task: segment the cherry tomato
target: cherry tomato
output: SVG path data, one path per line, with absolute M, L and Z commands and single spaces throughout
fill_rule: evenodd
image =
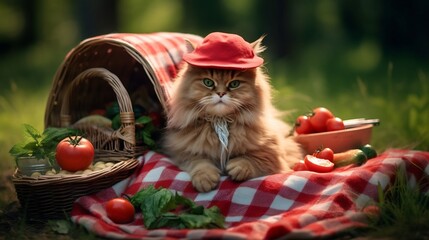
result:
M 308 170 L 308 169 L 304 161 L 305 160 L 301 160 L 295 164 L 293 168 L 294 171 L 304 171 Z
M 380 215 L 380 208 L 378 206 L 374 205 L 371 205 L 364 207 L 362 210 L 365 214 L 372 217 L 376 217 Z
M 161 123 L 161 118 L 162 118 L 160 114 L 156 112 L 151 112 L 150 111 L 149 116 L 152 120 L 153 125 L 157 127 L 160 127 Z
M 59 166 L 64 170 L 72 172 L 84 170 L 90 166 L 93 160 L 94 154 L 94 148 L 91 142 L 85 138 L 78 136 L 71 136 L 73 137 L 66 138 L 59 142 L 56 148 L 56 160 Z
M 334 116 L 331 111 L 325 108 L 321 107 L 314 109 L 312 114 L 310 117 L 310 122 L 315 132 L 322 132 L 326 131 L 326 123 L 328 119 L 334 118 Z
M 334 131 L 346 129 L 345 128 L 344 124 L 341 118 L 335 117 L 334 118 L 328 119 L 326 123 L 326 130 L 329 131 Z
M 120 224 L 124 224 L 132 222 L 134 219 L 135 213 L 135 209 L 133 205 L 127 200 L 123 198 L 114 198 L 110 200 L 106 203 L 105 209 L 108 217 L 114 222 Z
M 316 152 L 312 155 L 318 158 L 325 159 L 326 159 L 332 162 L 334 158 L 334 151 L 332 149 L 328 148 L 324 148 L 320 150 L 316 150 Z
M 306 155 L 304 159 L 304 161 L 309 171 L 310 170 L 311 171 L 323 173 L 332 171 L 334 167 L 334 163 L 326 159 L 321 159 L 316 157 L 312 155 Z
M 300 115 L 296 120 L 294 127 L 297 134 L 305 134 L 312 133 L 313 131 L 310 121 L 309 117 L 304 115 Z
M 95 109 L 91 111 L 90 114 L 91 115 L 98 115 L 105 116 L 106 114 L 106 110 L 104 109 Z

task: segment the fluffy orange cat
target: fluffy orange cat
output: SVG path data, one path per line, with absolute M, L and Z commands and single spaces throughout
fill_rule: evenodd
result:
M 180 72 L 175 80 L 173 94 L 169 103 L 167 127 L 164 136 L 163 148 L 177 166 L 189 173 L 194 187 L 201 192 L 207 192 L 217 187 L 221 175 L 227 175 L 236 181 L 242 181 L 261 176 L 290 171 L 290 167 L 303 157 L 299 145 L 288 136 L 291 130 L 290 126 L 280 120 L 278 112 L 271 102 L 271 87 L 269 83 L 269 79 L 260 66 L 263 60 L 257 55 L 264 50 L 261 44 L 262 38 L 250 44 L 237 35 L 218 33 L 214 33 L 222 36 L 212 36 L 208 41 L 209 34 L 202 44 L 201 48 L 206 47 L 205 51 L 214 51 L 215 53 L 205 54 L 201 62 L 194 61 L 189 57 Z M 244 56 L 240 52 L 236 54 L 230 51 L 240 51 L 242 45 L 249 48 L 251 52 Z M 240 41 L 239 46 L 230 46 L 235 40 Z M 212 58 L 223 58 L 206 64 Z M 221 44 L 210 49 L 209 44 Z M 251 64 L 242 64 L 243 59 Z M 237 66 L 233 65 L 238 62 Z

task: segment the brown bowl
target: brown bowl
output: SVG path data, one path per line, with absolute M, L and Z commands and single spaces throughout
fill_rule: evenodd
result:
M 373 124 L 368 124 L 360 126 L 336 131 L 316 133 L 310 134 L 305 134 L 295 135 L 294 137 L 297 142 L 301 144 L 302 147 L 307 154 L 311 154 L 318 149 L 327 147 L 332 149 L 336 153 L 345 151 L 350 149 L 357 148 L 370 143 L 372 132 Z

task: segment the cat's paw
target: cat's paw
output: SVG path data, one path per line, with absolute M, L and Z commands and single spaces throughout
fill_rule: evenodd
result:
M 208 192 L 216 188 L 220 180 L 220 175 L 218 170 L 212 169 L 208 168 L 210 169 L 205 169 L 200 171 L 196 171 L 191 177 L 192 183 L 196 190 L 200 192 Z
M 226 170 L 228 174 L 233 180 L 238 181 L 244 181 L 249 179 L 255 177 L 255 170 L 253 166 L 249 160 L 245 158 L 239 157 L 232 159 L 227 163 Z

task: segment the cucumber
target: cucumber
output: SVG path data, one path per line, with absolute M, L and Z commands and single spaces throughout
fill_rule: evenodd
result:
M 368 158 L 367 157 L 365 153 L 360 149 L 353 149 L 343 152 L 334 154 L 333 162 L 335 168 L 350 165 L 350 164 L 361 165 L 366 162 Z
M 369 144 L 365 144 L 367 145 L 362 146 L 360 149 L 364 152 L 367 157 L 367 159 L 369 159 L 377 157 L 377 153 L 375 149 Z

